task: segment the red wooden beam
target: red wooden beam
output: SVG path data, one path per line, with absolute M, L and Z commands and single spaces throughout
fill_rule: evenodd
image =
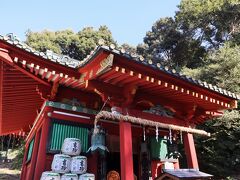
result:
M 180 102 L 175 100 L 171 101 L 163 96 L 156 95 L 152 95 L 147 93 L 145 93 L 139 90 L 137 92 L 135 96 L 134 102 L 137 103 L 143 101 L 148 101 L 156 105 L 161 104 L 159 105 L 171 107 L 176 110 L 180 110 L 179 111 L 183 110 L 183 112 L 187 110 L 186 107 L 188 106 L 192 106 L 192 103 L 186 103 Z
M 228 101 L 233 98 L 226 97 L 217 92 L 210 90 L 199 85 L 196 85 L 188 82 L 180 78 L 178 78 L 174 76 L 172 76 L 166 73 L 152 68 L 147 66 L 144 66 L 140 63 L 136 63 L 133 61 L 127 61 L 125 58 L 121 57 L 122 58 L 116 57 L 115 65 L 117 66 L 126 67 L 129 69 L 133 70 L 140 73 L 146 74 L 156 79 L 160 79 L 164 81 L 165 82 L 170 82 L 177 86 L 194 91 L 208 96 L 212 98 L 218 99 L 222 101 Z
M 103 74 L 96 78 L 98 79 L 105 82 L 109 82 L 108 81 L 117 77 L 121 75 L 116 71 L 115 72 L 116 67 L 111 70 Z
M 29 114 L 25 114 L 20 112 L 16 112 L 14 115 L 14 111 L 13 113 L 3 113 L 3 117 L 7 117 L 6 118 L 4 121 L 4 122 L 8 122 L 7 126 L 8 125 L 10 125 L 10 121 L 7 121 L 9 117 L 11 120 L 11 118 L 15 120 L 15 122 L 18 122 L 20 124 L 22 124 L 22 122 L 27 121 L 27 118 L 36 116 L 37 112 L 33 112 Z M 13 124 L 15 127 L 16 123 Z M 21 116 L 16 116 L 19 115 Z
M 57 83 L 61 78 L 59 74 L 55 74 L 52 80 L 53 83 Z
M 4 76 L 8 77 L 9 78 L 21 78 L 25 79 L 26 78 L 31 79 L 31 78 L 22 73 L 9 74 L 5 72 L 7 71 L 4 71 Z
M 18 103 L 19 106 L 17 106 L 18 107 L 20 107 L 17 109 L 26 108 L 33 109 L 34 108 L 38 108 L 39 106 L 42 102 L 40 101 L 35 102 L 34 100 L 35 103 L 28 102 L 24 103 Z M 15 106 L 15 110 L 16 110 L 16 105 L 15 105 L 12 103 L 4 103 L 4 109 L 14 108 Z
M 48 139 L 50 119 L 46 116 L 45 117 L 43 120 L 43 124 L 41 130 L 41 136 L 40 138 L 41 140 L 39 144 L 38 155 L 37 153 L 38 164 L 37 162 L 35 169 L 36 169 L 33 180 L 34 179 L 40 179 L 42 172 L 46 170 L 46 148 Z
M 82 82 L 78 79 L 73 79 L 72 81 L 64 85 L 69 87 L 70 86 L 74 88 L 75 87 L 80 83 Z
M 156 115 L 150 113 L 144 112 L 137 110 L 130 109 L 128 110 L 127 111 L 130 116 L 137 117 L 147 119 L 158 122 L 163 123 L 169 124 L 169 123 L 174 125 L 185 126 L 186 126 L 186 122 L 181 119 L 167 117 Z
M 18 107 L 17 108 L 13 106 L 4 107 L 3 110 L 5 111 L 2 113 L 10 112 L 14 113 L 19 112 L 28 111 L 33 112 L 37 112 L 36 109 L 37 111 L 38 107 L 37 105 L 33 106 L 28 106 L 30 105 L 26 106 L 23 105 Z
M 3 95 L 3 80 L 2 82 L 3 76 L 3 63 L 4 62 L 0 61 L 0 135 L 3 133 L 1 132 L 2 126 L 2 113 L 3 101 L 2 103 Z
M 46 76 L 49 76 L 47 77 L 48 81 L 48 82 L 53 81 L 51 80 L 55 77 L 56 73 L 57 72 L 53 71 L 48 73 L 50 74 Z
M 41 77 L 43 80 L 46 76 L 48 72 L 48 69 L 46 68 L 45 67 L 41 76 Z
M 64 112 L 62 113 L 66 112 L 66 114 L 59 114 L 53 112 L 52 114 L 51 112 L 51 118 L 62 119 L 69 121 L 71 121 L 85 124 L 90 125 L 92 126 L 93 124 L 94 119 L 93 115 L 81 113 L 80 114 L 78 113 L 74 113 L 74 114 L 72 112 L 62 110 L 59 112 Z M 70 114 L 84 116 L 89 117 L 89 119 L 86 119 L 82 118 L 69 115 L 67 115 L 67 113 L 71 113 Z
M 12 94 L 4 94 L 4 99 L 8 99 L 6 98 L 13 99 L 21 99 L 21 97 L 25 99 L 26 98 L 26 99 L 29 98 L 33 98 L 34 101 L 34 98 L 38 98 L 40 96 L 36 93 L 30 94 L 30 93 L 26 96 L 26 94 L 20 93 L 21 94 L 16 94 L 15 98 Z
M 41 102 L 40 98 L 36 99 L 35 100 L 33 99 L 25 99 L 27 100 L 22 99 L 18 99 L 14 101 L 14 99 L 6 100 L 3 101 L 4 106 L 5 105 L 9 105 L 14 103 L 15 101 L 15 104 L 22 104 L 27 103 L 31 104 L 33 102 L 37 103 L 41 103 L 42 101 Z
M 41 66 L 47 67 L 52 70 L 57 70 L 57 72 L 61 72 L 65 71 L 69 74 L 73 76 L 78 74 L 76 70 L 72 68 L 65 66 L 62 65 L 51 61 L 52 60 L 47 60 L 44 58 L 40 56 L 38 56 L 30 52 L 26 52 L 26 51 L 19 48 L 13 45 L 8 44 L 7 42 L 1 41 L 1 47 L 4 48 L 3 51 L 8 52 L 11 56 L 12 58 L 16 57 L 19 59 L 24 59 L 28 61 L 28 63 L 32 63 L 37 64 Z
M 16 94 L 27 93 L 31 94 L 32 93 L 37 93 L 36 89 L 18 89 L 16 90 L 12 89 L 8 89 L 4 88 L 4 94 Z
M 36 89 L 37 85 L 31 85 L 27 86 L 21 85 L 5 85 L 4 90 L 17 90 L 32 89 Z
M 194 143 L 193 136 L 192 134 L 188 133 L 184 133 L 183 136 L 184 142 L 184 146 L 187 160 L 188 166 L 188 168 L 199 169 L 197 157 Z
M 20 103 L 28 105 L 29 103 L 29 105 L 33 104 L 42 103 L 43 101 L 44 100 L 40 99 L 40 97 L 33 100 L 34 99 L 21 99 L 17 100 L 13 99 L 8 99 L 4 101 L 4 105 L 7 105 L 14 104 L 14 101 L 16 106 L 16 103 L 20 104 L 22 104 Z
M 142 75 L 140 74 L 135 74 L 137 73 L 133 72 L 132 71 L 133 75 L 131 75 L 131 70 L 130 72 L 130 76 L 126 79 L 120 81 L 119 83 L 122 85 L 128 84 L 135 85 L 143 85 L 143 83 L 141 83 Z
M 65 77 L 62 81 L 61 79 L 61 83 L 65 85 L 67 83 L 70 81 L 71 81 L 72 78 L 68 77 L 67 78 Z
M 65 86 L 67 86 L 67 87 L 71 85 L 72 83 L 76 82 L 75 79 L 76 81 L 75 77 L 72 77 L 71 79 L 66 82 L 65 81 Z
M 6 63 L 20 71 L 30 77 L 42 84 L 46 85 L 47 86 L 51 86 L 50 84 L 42 80 L 35 76 L 30 72 L 29 72 L 25 69 L 22 68 L 15 64 L 14 63 L 12 59 L 9 55 L 8 53 L 1 51 L 0 52 L 0 59 Z
M 71 78 L 68 78 L 68 75 L 65 75 L 59 82 L 59 84 L 63 84 L 68 80 Z
M 29 176 L 28 177 L 32 178 L 34 176 L 35 168 L 37 160 L 37 156 L 39 148 L 39 144 L 41 139 L 40 140 L 41 135 L 41 131 L 37 131 L 36 134 L 36 135 L 34 139 L 34 144 L 32 154 L 31 161 L 31 165 L 29 171 L 28 169 L 29 173 L 28 172 Z
M 125 79 L 129 78 L 128 73 L 127 75 L 125 71 L 124 73 L 119 73 L 118 76 L 113 77 L 115 78 L 111 78 L 107 79 L 107 83 L 108 82 L 115 85 L 120 84 L 119 82 L 123 81 L 121 80 L 127 80 Z
M 132 148 L 132 138 L 131 125 L 130 123 L 121 121 L 119 125 L 120 131 L 120 151 L 121 169 L 121 179 L 124 180 L 134 180 L 133 165 L 133 158 L 132 153 L 133 155 Z
M 31 73 L 33 73 L 34 69 L 34 63 L 31 63 L 29 67 Z

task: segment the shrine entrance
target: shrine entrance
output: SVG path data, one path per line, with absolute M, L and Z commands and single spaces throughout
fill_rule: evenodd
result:
M 121 171 L 120 164 L 120 153 L 118 152 L 109 152 L 107 155 L 106 162 L 107 160 L 107 173 L 109 173 L 111 171 L 115 171 L 119 173 L 119 175 Z
M 112 173 L 111 177 L 113 177 L 113 175 L 116 179 L 118 175 L 121 176 L 121 172 L 120 147 L 120 139 L 118 135 L 110 135 L 112 136 L 107 136 L 107 146 L 110 152 L 106 153 L 106 174 L 110 176 L 111 172 Z M 133 168 L 134 176 L 138 179 L 140 179 L 140 169 L 142 168 L 141 165 L 140 161 L 141 157 L 141 152 L 140 154 L 141 148 L 139 136 L 138 138 L 133 137 L 133 145 L 132 143 L 133 151 Z
M 120 157 L 120 153 L 115 152 L 113 153 L 112 154 L 111 152 L 107 154 L 106 160 L 107 164 L 106 162 L 107 169 L 106 167 L 107 174 L 109 174 L 114 171 L 118 173 L 120 177 L 121 172 Z M 137 179 L 141 179 L 139 177 L 139 168 L 141 168 L 141 165 L 139 159 L 139 155 L 135 154 L 134 153 L 133 158 L 134 174 Z

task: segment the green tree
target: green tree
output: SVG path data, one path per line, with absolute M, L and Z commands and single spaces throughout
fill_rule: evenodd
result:
M 231 111 L 226 111 L 223 117 L 214 120 L 208 121 L 200 127 L 205 129 L 209 132 L 211 132 L 211 138 L 196 137 L 196 145 L 198 154 L 198 158 L 201 170 L 214 174 L 217 177 L 225 177 L 229 176 L 238 175 L 240 166 L 240 143 L 239 139 L 240 135 L 240 113 L 236 110 Z
M 159 19 L 152 27 L 151 31 L 147 32 L 144 38 L 144 43 L 139 45 L 137 48 L 137 52 L 146 58 L 150 58 L 155 62 L 160 62 L 164 65 L 179 67 L 197 68 L 203 65 L 207 52 L 211 50 L 217 49 L 225 43 L 223 42 L 231 40 L 236 44 L 236 43 L 240 44 L 240 4 L 239 0 L 186 0 L 182 0 L 179 6 L 179 10 L 177 11 L 174 19 L 168 17 Z
M 155 62 L 159 62 L 163 65 L 180 68 L 185 66 L 190 67 L 196 67 L 200 66 L 205 55 L 205 49 L 198 40 L 194 39 L 189 33 L 181 30 L 179 24 L 172 18 L 161 18 L 152 26 L 152 30 L 146 33 L 146 35 L 144 38 L 144 44 L 140 44 L 137 48 L 137 52 L 142 55 L 146 58 L 151 59 Z
M 41 32 L 34 32 L 28 31 L 27 34 L 26 43 L 37 50 L 42 51 L 51 50 L 57 53 L 62 53 L 60 54 L 68 55 L 73 58 L 81 60 L 85 58 L 98 44 L 99 39 L 103 39 L 105 43 L 105 45 L 116 44 L 109 29 L 105 26 L 100 26 L 100 28 L 96 30 L 95 29 L 91 27 L 87 27 L 76 33 L 71 30 L 66 30 L 53 32 L 51 31 L 45 30 Z
M 226 42 L 223 47 L 213 52 L 209 52 L 209 56 L 208 54 L 207 59 L 205 62 L 205 65 L 197 69 L 193 69 L 185 68 L 183 70 L 184 74 L 188 75 L 197 79 L 200 79 L 208 82 L 233 92 L 237 92 L 240 93 L 240 46 L 238 45 L 232 46 L 230 42 Z
M 123 49 L 128 53 L 131 54 L 137 54 L 136 50 L 137 51 L 136 49 L 137 48 L 126 43 L 124 43 L 118 48 Z
M 195 39 L 197 39 L 204 44 L 205 47 L 210 48 L 218 48 L 223 43 L 227 40 L 233 38 L 239 34 L 240 30 L 240 4 L 239 0 L 182 0 L 179 6 L 179 10 L 176 14 L 176 21 L 181 25 L 181 29 L 189 32 L 194 35 Z

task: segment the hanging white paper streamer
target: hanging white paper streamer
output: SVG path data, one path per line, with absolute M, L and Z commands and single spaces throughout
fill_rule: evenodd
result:
M 143 139 L 145 143 L 146 137 L 145 130 L 145 126 L 143 126 Z
M 172 132 L 170 128 L 169 130 L 169 139 L 171 145 L 172 143 Z
M 182 145 L 183 143 L 182 130 L 181 132 L 180 130 L 180 139 Z
M 158 143 L 158 135 L 159 137 L 158 130 L 158 126 L 156 126 L 156 140 Z

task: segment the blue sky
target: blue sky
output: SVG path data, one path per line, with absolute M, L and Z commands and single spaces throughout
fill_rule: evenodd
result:
M 85 27 L 89 26 L 97 28 L 101 25 L 107 25 L 111 31 L 115 40 L 120 44 L 125 43 L 125 42 L 132 45 L 136 45 L 142 42 L 143 38 L 148 30 L 150 30 L 153 23 L 161 17 L 174 16 L 177 6 L 180 2 L 180 0 L 125 0 L 118 1 L 102 0 L 94 0 L 84 1 L 70 0 L 66 1 L 48 0 L 35 1 L 31 0 L 11 1 L 5 1 L 0 1 L 0 15 L 1 19 L 0 24 L 0 34 L 15 33 L 21 40 L 25 40 L 25 34 L 26 30 L 39 31 L 46 29 L 54 31 L 56 30 L 71 29 L 76 32 Z

